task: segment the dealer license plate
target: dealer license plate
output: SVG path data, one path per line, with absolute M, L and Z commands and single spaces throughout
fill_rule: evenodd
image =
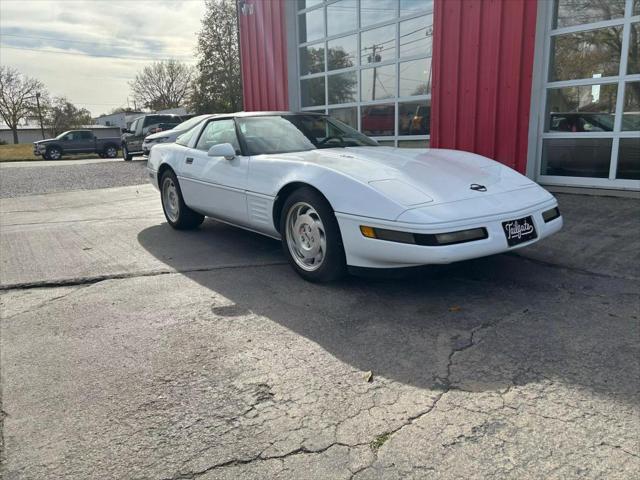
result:
M 503 229 L 509 246 L 517 245 L 537 238 L 537 234 L 531 216 L 518 219 L 502 222 Z

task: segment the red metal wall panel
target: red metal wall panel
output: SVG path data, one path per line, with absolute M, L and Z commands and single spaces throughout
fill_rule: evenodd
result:
M 535 37 L 537 0 L 435 0 L 431 137 L 431 146 L 439 148 L 452 148 L 475 152 L 495 159 L 521 172 L 526 168 L 527 145 Z
M 244 111 L 277 110 L 288 110 L 288 90 L 286 52 L 285 9 L 284 0 L 247 0 L 238 2 L 238 8 L 243 85 Z

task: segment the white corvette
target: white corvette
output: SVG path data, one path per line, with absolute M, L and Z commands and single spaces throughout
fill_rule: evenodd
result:
M 296 271 L 307 280 L 329 281 L 340 277 L 348 267 L 388 268 L 447 263 L 499 253 L 531 244 L 558 231 L 563 221 L 554 197 L 534 182 L 505 166 L 482 156 L 460 151 L 432 149 L 400 149 L 384 147 L 353 129 L 324 115 L 281 112 L 261 112 L 211 116 L 170 144 L 158 145 L 151 150 L 148 165 L 149 180 L 160 190 L 164 213 L 169 224 L 176 229 L 196 228 L 206 216 L 281 240 L 287 257 Z

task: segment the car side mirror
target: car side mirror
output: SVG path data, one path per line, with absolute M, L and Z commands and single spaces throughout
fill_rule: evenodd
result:
M 229 143 L 223 143 L 212 146 L 208 151 L 208 157 L 218 157 L 222 156 L 227 160 L 233 160 L 236 155 L 235 148 Z

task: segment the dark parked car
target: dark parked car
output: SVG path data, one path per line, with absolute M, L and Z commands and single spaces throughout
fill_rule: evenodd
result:
M 115 158 L 118 154 L 118 150 L 120 149 L 121 141 L 119 137 L 97 138 L 91 130 L 70 130 L 62 133 L 55 138 L 34 142 L 33 149 L 34 155 L 41 156 L 48 160 L 58 160 L 65 154 L 96 153 L 103 158 Z
M 132 159 L 134 155 L 138 155 L 143 153 L 142 144 L 145 137 L 150 134 L 166 129 L 171 129 L 183 121 L 181 116 L 170 114 L 149 114 L 137 118 L 132 122 L 129 128 L 123 131 L 122 140 L 122 148 L 124 160 L 128 161 Z

